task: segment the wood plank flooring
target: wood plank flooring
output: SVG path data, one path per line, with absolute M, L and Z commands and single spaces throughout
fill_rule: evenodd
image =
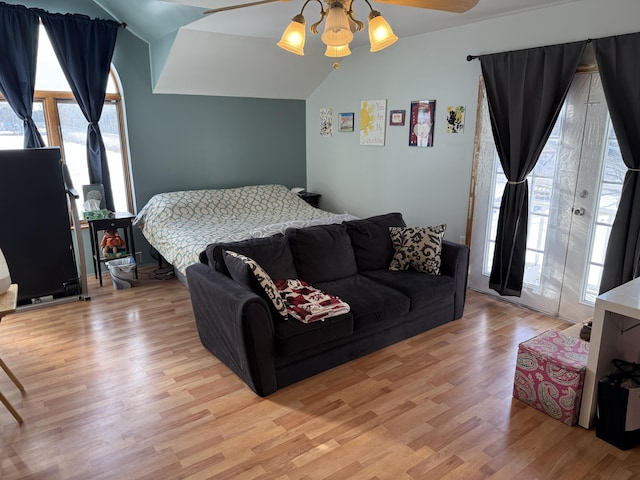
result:
M 564 322 L 469 291 L 465 317 L 277 392 L 265 400 L 258 397 L 200 344 L 192 314 L 188 290 L 176 280 L 152 280 L 142 271 L 141 280 L 131 290 L 114 290 L 106 275 L 104 288 L 91 281 L 92 300 L 23 311 L 5 317 L 0 325 L 0 354 L 28 390 L 24 397 L 1 371 L 0 388 L 22 415 L 26 423 L 21 427 L 5 409 L 0 407 L 0 477 L 4 479 L 380 479 L 640 479 L 640 448 L 622 451 L 596 438 L 593 430 L 566 426 L 511 397 L 517 344 L 549 328 L 565 328 Z

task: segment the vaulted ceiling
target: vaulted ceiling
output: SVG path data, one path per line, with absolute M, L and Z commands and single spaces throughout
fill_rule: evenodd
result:
M 304 56 L 297 56 L 278 48 L 276 44 L 292 17 L 301 11 L 303 0 L 289 0 L 203 16 L 204 10 L 245 2 L 246 0 L 92 0 L 119 21 L 125 22 L 131 32 L 149 44 L 151 61 L 153 92 L 165 93 L 272 98 L 306 99 L 333 69 L 334 59 L 324 57 L 324 46 L 319 37 L 307 33 Z M 383 14 L 400 40 L 396 45 L 401 44 L 402 38 L 534 9 L 571 2 L 576 0 L 480 0 L 477 5 L 465 13 L 454 13 L 378 3 L 371 4 Z M 357 33 L 351 45 L 352 55 L 377 55 L 368 51 L 368 35 L 366 31 Z M 319 19 L 319 5 L 313 2 L 304 10 L 307 26 Z M 357 18 L 365 22 L 369 11 L 364 0 L 354 0 L 353 8 Z M 350 57 L 345 57 L 340 63 L 347 63 Z

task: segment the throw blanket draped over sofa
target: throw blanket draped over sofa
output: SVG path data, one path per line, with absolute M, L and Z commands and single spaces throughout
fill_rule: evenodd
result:
M 468 247 L 442 240 L 445 226 L 407 229 L 400 213 L 394 213 L 336 224 L 289 229 L 283 234 L 234 242 L 210 244 L 200 257 L 201 262 L 187 267 L 187 277 L 198 331 L 203 345 L 224 363 L 260 396 L 266 396 L 288 385 L 463 316 L 469 256 Z M 294 306 L 286 303 L 275 289 L 292 285 L 291 278 L 300 280 L 294 287 L 308 285 L 320 291 L 318 298 L 329 298 L 337 313 L 305 323 L 288 314 Z

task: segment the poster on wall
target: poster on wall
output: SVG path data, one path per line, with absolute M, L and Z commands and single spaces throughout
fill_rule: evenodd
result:
M 433 134 L 436 100 L 411 101 L 410 120 L 409 146 L 428 147 L 433 146 Z
M 361 101 L 360 124 L 360 145 L 380 146 L 384 146 L 385 142 L 386 105 L 386 99 L 384 100 L 367 100 Z
M 333 134 L 333 108 L 320 108 L 320 135 L 323 137 L 331 137 Z
M 464 133 L 465 111 L 465 106 L 448 106 L 447 109 L 447 133 Z

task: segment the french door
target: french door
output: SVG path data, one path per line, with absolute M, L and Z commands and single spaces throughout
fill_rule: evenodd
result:
M 529 176 L 529 217 L 524 285 L 521 297 L 502 297 L 508 300 L 575 322 L 592 317 L 594 300 L 598 292 L 607 242 L 620 197 L 624 175 L 626 171 L 610 121 L 601 83 L 598 73 L 577 73 L 556 125 L 534 169 Z M 494 248 L 499 208 L 506 180 L 499 162 L 491 133 L 486 101 L 482 101 L 474 176 L 473 218 L 469 285 L 471 289 L 496 294 L 488 286 Z

